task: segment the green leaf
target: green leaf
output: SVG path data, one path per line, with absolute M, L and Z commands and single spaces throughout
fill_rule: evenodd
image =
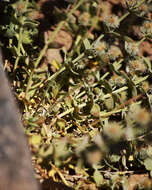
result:
M 106 80 L 101 81 L 103 82 L 104 87 L 107 91 L 108 93 L 112 93 L 112 88 L 108 81 Z
M 113 162 L 118 162 L 120 160 L 120 156 L 118 155 L 114 155 L 114 154 L 110 156 L 110 161 Z
M 51 145 L 47 146 L 49 147 L 44 147 L 42 146 L 39 150 L 39 156 L 44 157 L 46 157 L 53 154 L 53 146 Z
M 83 41 L 85 48 L 86 49 L 90 49 L 91 47 L 90 43 L 88 39 L 86 39 Z
M 117 61 L 113 63 L 114 70 L 117 71 L 122 67 L 122 66 L 121 62 L 117 62 Z
M 41 135 L 39 135 L 35 134 L 37 135 L 32 135 L 29 139 L 29 143 L 33 145 L 40 145 L 41 141 Z
M 103 181 L 103 177 L 101 173 L 97 170 L 96 169 L 93 175 L 93 177 L 97 185 L 98 186 L 102 185 Z
M 91 110 L 91 114 L 96 117 L 99 117 L 100 113 L 100 106 L 97 104 L 93 104 L 93 106 Z
M 57 122 L 58 127 L 59 125 L 60 130 L 65 129 L 66 123 L 67 122 L 63 119 L 58 119 Z
M 148 68 L 151 73 L 152 71 L 152 66 L 150 60 L 148 58 L 143 56 L 144 57 L 142 57 Z
M 152 159 L 151 158 L 147 158 L 144 162 L 144 165 L 147 170 L 151 171 L 152 169 Z
M 71 108 L 72 106 L 72 98 L 70 96 L 66 96 L 68 97 L 65 97 L 65 103 L 68 108 Z
M 34 22 L 36 21 L 26 19 L 26 20 L 23 27 L 25 28 L 29 27 L 27 28 L 33 29 L 37 27 L 38 23 L 39 22 Z
M 59 86 L 58 85 L 54 85 L 53 87 L 52 85 L 52 97 L 55 98 L 56 98 L 57 94 L 58 96 L 59 90 Z
M 108 110 L 112 110 L 114 107 L 114 102 L 113 97 L 110 97 L 106 99 L 105 98 L 104 102 Z
M 126 165 L 127 160 L 126 162 L 126 156 L 124 154 L 122 157 L 122 164 L 126 170 L 127 169 L 128 169 Z
M 30 32 L 25 30 L 24 30 L 22 38 L 23 43 L 26 44 L 31 44 L 33 40 L 32 39 L 30 35 Z

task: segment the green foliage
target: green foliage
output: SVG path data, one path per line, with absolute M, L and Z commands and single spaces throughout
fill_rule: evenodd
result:
M 95 189 L 99 188 L 114 189 L 128 189 L 129 183 L 128 176 L 137 173 L 152 174 L 151 131 L 151 115 L 152 101 L 151 88 L 152 84 L 151 75 L 151 60 L 150 55 L 146 55 L 140 53 L 141 44 L 145 41 L 150 43 L 151 39 L 152 27 L 151 22 L 148 16 L 150 13 L 151 1 L 142 0 L 138 1 L 126 0 L 125 4 L 119 3 L 121 9 L 115 12 L 108 13 L 107 9 L 109 5 L 114 7 L 114 5 L 105 1 L 88 1 L 84 0 L 74 1 L 69 1 L 70 5 L 68 10 L 63 10 L 55 9 L 59 22 L 47 42 L 43 42 L 39 48 L 38 36 L 39 32 L 38 30 L 39 22 L 32 18 L 32 14 L 37 8 L 35 1 L 21 0 L 5 6 L 5 11 L 9 13 L 8 18 L 9 22 L 6 24 L 1 24 L 0 31 L 4 35 L 1 40 L 1 44 L 6 55 L 6 67 L 14 88 L 16 96 L 21 106 L 22 118 L 36 165 L 46 170 L 47 177 L 52 177 L 54 181 L 61 181 L 65 184 L 71 186 L 70 183 L 76 189 Z M 63 55 L 63 63 L 58 63 L 55 59 L 51 66 L 56 70 L 50 69 L 49 65 L 45 64 L 43 59 L 46 55 L 46 52 L 54 42 L 55 37 L 62 28 L 68 31 L 73 37 L 73 43 L 71 48 L 68 52 L 64 46 L 60 49 Z M 38 174 L 42 180 L 46 180 L 40 170 Z M 60 20 L 60 14 L 66 15 Z M 143 12 L 142 6 L 146 7 Z M 72 178 L 71 182 L 68 178 Z

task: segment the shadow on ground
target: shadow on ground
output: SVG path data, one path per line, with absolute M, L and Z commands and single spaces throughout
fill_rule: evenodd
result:
M 63 184 L 58 182 L 54 182 L 53 180 L 49 179 L 50 180 L 45 180 L 42 184 L 41 189 L 44 190 L 75 190 L 72 188 L 68 187 Z

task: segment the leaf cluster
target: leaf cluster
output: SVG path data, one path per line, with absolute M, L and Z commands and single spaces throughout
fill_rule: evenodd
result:
M 5 24 L 1 24 L 0 33 L 5 32 L 0 44 L 5 45 L 6 58 L 6 62 L 5 66 L 11 79 L 22 113 L 22 118 L 27 136 L 29 137 L 29 145 L 33 153 L 33 157 L 35 168 L 38 168 L 37 173 L 41 181 L 51 177 L 54 181 L 61 181 L 66 185 L 78 189 L 129 189 L 130 182 L 129 180 L 130 176 L 140 173 L 144 173 L 146 177 L 145 181 L 140 183 L 137 188 L 142 189 L 152 187 L 150 180 L 152 173 L 152 150 L 151 141 L 152 135 L 151 128 L 152 88 L 151 72 L 152 72 L 150 55 L 145 55 L 140 53 L 142 43 L 151 41 L 152 24 L 149 18 L 151 2 L 143 0 L 137 1 L 126 0 L 124 5 L 120 2 L 118 7 L 108 1 L 87 1 L 81 0 L 75 2 L 71 1 L 70 8 L 61 13 L 66 16 L 59 22 L 49 40 L 44 43 L 44 47 L 40 49 L 37 41 L 38 33 L 38 21 L 32 19 L 31 15 L 36 7 L 36 3 L 22 0 L 5 6 L 5 11 L 11 10 L 8 16 L 9 23 Z M 63 58 L 63 62 L 59 63 L 55 60 L 49 65 L 45 64 L 44 59 L 46 50 L 50 48 L 50 44 L 54 44 L 54 39 L 59 30 L 63 28 L 73 35 L 73 43 L 71 48 L 68 52 L 64 46 L 60 49 Z M 108 6 L 113 6 L 115 11 L 107 13 Z M 57 9 L 56 15 L 60 15 L 61 11 Z M 133 33 L 136 27 L 137 32 Z M 142 6 L 147 7 L 142 10 Z

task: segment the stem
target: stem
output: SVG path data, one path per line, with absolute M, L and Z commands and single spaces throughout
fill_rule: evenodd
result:
M 74 107 L 71 108 L 62 113 L 57 116 L 59 118 L 61 118 L 66 115 L 74 111 Z M 80 109 L 86 106 L 86 103 L 85 103 L 78 105 L 79 110 Z
M 143 37 L 138 43 L 139 46 L 144 40 L 145 42 L 146 37 Z
M 57 167 L 50 162 L 50 164 L 52 167 L 58 174 L 65 185 L 69 187 L 70 186 L 66 180 L 64 176 Z
M 17 68 L 20 58 L 20 53 L 22 45 L 22 39 L 23 31 L 23 27 L 25 19 L 23 15 L 21 21 L 21 27 L 19 29 L 19 37 L 18 42 L 17 53 L 17 57 L 15 61 L 14 68 L 13 70 L 15 71 Z M 24 10 L 22 11 L 26 11 L 29 1 L 30 0 L 26 0 Z
M 34 70 L 33 70 L 30 75 L 27 85 L 25 93 L 25 98 L 28 99 L 28 92 L 31 86 L 32 79 L 34 72 Z
M 50 81 L 56 78 L 60 73 L 64 71 L 66 67 L 64 65 L 63 67 L 51 76 L 46 80 L 49 81 Z
M 81 54 L 76 58 L 71 62 L 74 63 L 75 63 L 81 59 L 85 54 L 83 53 Z
M 53 33 L 50 38 L 46 43 L 45 45 L 41 51 L 39 56 L 35 63 L 35 68 L 37 68 L 42 58 L 45 54 L 46 50 L 47 50 L 50 43 L 53 42 L 53 41 L 55 37 L 62 27 L 65 22 L 66 21 L 61 21 L 56 29 Z
M 77 99 L 81 97 L 85 94 L 87 93 L 84 91 L 83 91 L 75 97 Z
M 39 56 L 36 62 L 35 63 L 35 67 L 36 69 L 39 64 L 42 58 L 45 54 L 46 50 L 47 50 L 50 43 L 53 42 L 54 39 L 57 34 L 65 23 L 67 19 L 65 21 L 61 21 L 54 32 L 53 33 L 50 38 L 46 43 L 42 50 L 41 51 Z M 82 4 L 84 0 L 80 0 L 76 6 L 72 8 L 70 12 L 67 14 L 67 18 L 69 18 L 78 7 Z
M 106 159 L 104 159 L 105 164 L 106 164 L 112 169 L 116 171 L 118 171 L 118 169 L 113 166 L 112 165 L 108 163 Z
M 126 90 L 129 88 L 126 86 L 123 87 L 118 89 L 112 92 L 111 94 L 109 93 L 103 96 L 103 100 L 104 99 L 108 98 L 112 96 L 112 94 L 116 94 Z M 136 85 L 144 81 L 149 77 L 147 76 L 144 77 L 136 81 L 134 81 L 135 86 Z
M 108 32 L 111 34 L 113 34 L 118 37 L 121 38 L 121 36 L 118 32 L 112 31 Z
M 122 16 L 119 20 L 119 22 L 120 22 L 126 18 L 130 13 L 131 12 L 128 12 Z
M 66 115 L 74 111 L 74 108 L 71 108 L 66 111 L 58 115 L 58 118 L 61 118 Z
M 102 1 L 100 0 L 98 0 L 99 5 L 97 11 L 94 21 L 92 24 L 92 25 L 86 34 L 86 36 L 90 36 L 88 35 L 91 34 L 98 22 L 100 17 L 101 5 Z M 96 18 L 97 18 L 97 19 L 96 20 Z
M 101 80 L 103 80 L 111 73 L 107 72 L 101 77 Z
M 35 72 L 35 70 L 38 66 L 42 58 L 45 54 L 46 50 L 47 50 L 50 43 L 53 42 L 53 41 L 57 34 L 63 26 L 67 19 L 65 21 L 61 21 L 54 32 L 53 33 L 50 38 L 46 43 L 40 53 L 39 56 L 36 61 L 34 65 L 34 68 L 30 75 L 30 78 L 29 78 L 26 90 L 26 99 L 28 96 L 28 92 L 31 86 L 31 84 L 30 86 L 33 76 L 33 75 Z M 67 13 L 67 18 L 73 14 L 73 12 L 86 0 L 80 0 L 75 7 L 74 6 L 68 14 Z M 59 71 L 51 76 L 51 77 L 46 81 L 51 80 L 57 77 L 57 75 L 61 73 L 61 72 L 65 70 L 65 67 L 62 67 Z
M 122 108 L 122 109 L 120 109 L 108 112 L 102 113 L 100 113 L 100 117 L 105 118 L 117 113 L 121 112 L 122 110 L 126 108 Z

